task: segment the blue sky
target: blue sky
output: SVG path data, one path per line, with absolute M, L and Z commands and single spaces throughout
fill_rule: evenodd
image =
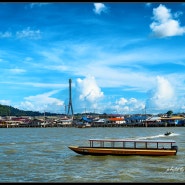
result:
M 92 112 L 101 113 L 141 114 L 146 112 L 154 114 L 161 113 L 165 113 L 171 109 L 174 113 L 185 112 L 185 8 L 185 3 L 146 3 L 142 2 L 138 3 L 133 2 L 129 3 L 95 3 L 91 2 L 79 3 L 66 2 L 54 3 L 26 3 L 0 3 L 0 104 L 9 105 L 22 110 L 28 110 L 44 112 L 61 113 L 66 113 L 67 108 L 69 101 L 69 79 L 72 79 L 72 103 L 74 113 Z

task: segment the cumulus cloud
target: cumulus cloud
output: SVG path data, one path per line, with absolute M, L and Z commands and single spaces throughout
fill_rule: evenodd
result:
M 92 76 L 87 76 L 86 78 L 82 80 L 83 79 L 78 78 L 77 81 L 77 88 L 80 92 L 79 99 L 82 100 L 86 100 L 90 102 L 93 102 L 103 97 L 103 92 L 101 92 L 101 90 L 98 86 L 94 77 Z
M 10 100 L 0 100 L 0 104 L 5 105 L 10 105 Z
M 150 27 L 153 32 L 155 36 L 162 38 L 163 37 L 168 37 L 172 36 L 183 35 L 185 32 L 185 27 L 181 27 L 179 21 L 174 19 L 173 20 L 173 15 L 171 14 L 171 10 L 166 8 L 164 5 L 160 4 L 159 7 L 153 9 L 153 17 L 154 21 L 150 24 Z M 174 16 L 175 17 L 179 16 L 181 13 L 177 12 L 179 13 L 175 13 Z
M 169 109 L 174 107 L 175 97 L 175 90 L 168 80 L 163 77 L 158 76 L 157 78 L 157 82 L 156 87 L 152 90 L 150 91 L 148 100 L 147 100 L 146 104 L 146 108 L 159 109 Z
M 104 94 L 101 90 L 96 81 L 94 77 L 89 75 L 83 79 L 79 78 L 77 78 L 75 86 L 75 92 L 73 93 L 75 97 L 73 102 L 75 111 L 84 112 L 84 110 L 88 112 L 92 112 L 98 109 L 100 109 L 101 100 L 104 98 Z M 102 108 L 101 111 L 103 111 Z
M 138 99 L 134 98 L 127 99 L 123 97 L 121 97 L 121 98 L 114 102 L 110 102 L 109 101 L 108 106 L 106 102 L 106 107 L 104 107 L 104 111 L 107 113 L 112 113 L 121 114 L 119 113 L 126 114 L 130 114 L 134 113 L 138 114 L 139 112 L 139 114 L 144 113 L 145 103 L 145 102 L 141 100 L 136 100 Z
M 21 103 L 18 107 L 20 108 L 18 109 L 29 110 L 33 110 L 41 112 L 44 112 L 46 110 L 49 112 L 58 112 L 56 111 L 57 109 L 59 113 L 64 113 L 61 107 L 64 106 L 64 102 L 58 99 L 51 97 L 52 95 L 57 93 L 58 91 L 55 90 L 53 91 L 42 94 L 40 94 L 33 96 L 25 97 L 24 99 L 27 101 L 21 102 Z
M 118 102 L 116 102 L 120 105 L 127 105 L 125 104 L 129 101 L 128 100 L 124 98 L 120 98 Z
M 85 111 L 88 112 L 93 112 L 93 110 L 97 110 L 95 111 L 101 113 L 107 112 L 105 113 L 142 113 L 145 107 L 145 101 L 141 101 L 134 98 L 127 99 L 123 97 L 119 99 L 114 101 L 109 101 L 109 103 L 107 99 L 105 104 L 104 102 L 104 98 L 105 98 L 104 94 L 101 90 L 97 83 L 95 78 L 93 76 L 89 75 L 83 79 L 78 78 L 76 81 L 75 90 L 76 90 L 75 95 L 74 101 L 73 102 L 75 106 L 73 106 L 74 110 L 78 112 L 80 108 L 78 107 L 81 107 L 81 112 Z M 74 109 L 76 107 L 78 110 Z
M 94 7 L 96 7 L 92 10 L 96 13 L 94 14 L 99 14 L 99 16 L 102 12 L 106 13 L 107 11 L 107 7 L 102 3 L 94 3 Z

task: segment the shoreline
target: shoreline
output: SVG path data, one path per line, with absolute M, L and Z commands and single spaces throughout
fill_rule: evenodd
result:
M 38 125 L 0 125 L 0 128 L 60 128 L 60 127 L 64 128 L 68 127 L 69 128 L 90 128 L 107 127 L 147 127 L 145 128 L 150 127 L 185 127 L 185 125 L 166 125 L 168 126 L 164 125 L 146 125 L 148 126 L 144 125 L 130 125 L 114 124 L 109 124 L 105 125 L 105 124 L 103 125 L 94 125 L 90 126 L 74 125 L 43 125 L 45 126 L 41 125 L 42 126 Z

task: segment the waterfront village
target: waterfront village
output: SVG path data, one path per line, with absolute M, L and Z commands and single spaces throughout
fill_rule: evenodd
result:
M 185 115 L 183 114 L 173 115 L 161 114 L 159 115 L 143 114 L 124 115 L 120 114 L 107 114 L 103 113 L 105 114 L 96 114 L 74 115 L 67 115 L 67 114 L 52 116 L 42 115 L 44 116 L 0 116 L 0 128 L 31 127 L 75 127 L 79 128 L 100 127 L 166 127 L 181 126 L 185 126 Z
M 0 117 L 0 128 L 29 127 L 75 127 L 79 128 L 102 127 L 164 127 L 181 126 L 185 126 L 185 113 L 179 114 L 173 114 L 173 111 L 166 112 L 168 113 L 155 115 L 151 114 L 105 114 L 107 113 L 99 114 L 93 113 L 77 114 L 73 114 L 72 102 L 71 93 L 71 84 L 73 80 L 69 79 L 69 97 L 68 114 L 52 115 L 51 114 L 47 115 L 44 112 L 44 115 L 40 114 L 32 115 L 31 113 L 35 113 L 29 111 L 29 114 L 26 116 L 19 116 L 25 114 L 25 111 L 21 111 L 10 106 L 6 106 L 0 105 L 0 115 L 5 115 Z M 71 115 L 69 115 L 69 111 L 71 108 Z

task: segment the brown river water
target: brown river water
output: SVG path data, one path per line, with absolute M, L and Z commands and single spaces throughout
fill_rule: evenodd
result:
M 103 182 L 158 182 L 185 182 L 185 127 L 134 127 L 130 128 L 126 127 L 104 127 L 92 128 L 57 127 L 53 128 L 0 128 L 0 182 L 71 182 L 75 183 L 79 182 L 96 182 L 94 183 Z M 101 156 L 86 156 L 78 154 L 68 148 L 69 145 L 89 145 L 88 139 L 96 139 L 94 138 L 101 139 L 115 138 L 130 139 L 157 139 L 161 140 L 166 139 L 175 140 L 178 146 L 178 151 L 176 156 Z M 163 136 L 168 130 L 174 133 L 168 136 Z

